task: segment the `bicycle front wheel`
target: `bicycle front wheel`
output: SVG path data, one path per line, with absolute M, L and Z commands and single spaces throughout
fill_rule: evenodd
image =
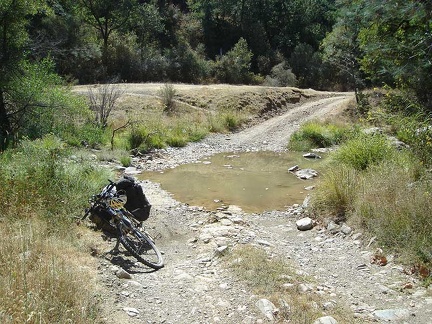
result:
M 163 261 L 162 255 L 151 238 L 145 233 L 140 232 L 137 228 L 132 228 L 127 231 L 122 231 L 120 241 L 127 251 L 131 253 L 138 261 L 154 269 L 159 269 L 164 266 Z

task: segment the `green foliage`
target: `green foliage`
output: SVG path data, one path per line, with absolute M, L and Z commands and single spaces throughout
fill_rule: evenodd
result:
M 188 142 L 201 140 L 209 133 L 208 126 L 199 119 L 193 120 L 190 119 L 186 116 L 174 116 L 168 117 L 164 115 L 159 117 L 155 116 L 153 120 L 149 119 L 145 124 L 145 125 L 134 127 L 128 137 L 128 148 L 132 149 L 136 148 L 142 151 L 149 151 L 155 148 L 165 148 L 166 146 L 179 147 L 185 146 Z
M 89 122 L 84 123 L 75 126 L 64 128 L 64 132 L 61 133 L 66 143 L 72 146 L 78 147 L 83 146 L 87 146 L 91 148 L 99 148 L 105 144 L 109 142 L 110 136 L 110 131 L 108 128 L 104 129 L 99 127 L 93 123 Z
M 127 167 L 131 166 L 132 160 L 133 159 L 129 156 L 122 156 L 120 159 L 120 163 L 121 163 L 123 167 Z
M 248 114 L 244 112 L 236 110 L 224 109 L 223 110 L 214 115 L 208 115 L 207 117 L 208 131 L 215 133 L 224 133 L 230 131 L 232 132 L 238 130 L 248 119 Z
M 329 64 L 333 67 L 331 81 L 334 83 L 342 84 L 347 83 L 350 88 L 364 88 L 364 81 L 359 69 L 358 59 L 362 54 L 357 38 L 360 28 L 362 27 L 361 18 L 363 7 L 362 1 L 340 1 L 337 14 L 338 18 L 331 32 L 326 35 L 321 44 L 322 54 L 323 61 Z
M 327 170 L 325 172 L 313 197 L 313 202 L 312 209 L 324 217 L 330 215 L 334 217 L 339 221 L 346 220 L 346 214 L 353 210 L 353 202 L 357 194 L 361 189 L 363 184 L 358 170 L 344 164 L 340 165 L 333 165 Z
M 342 145 L 340 147 L 331 157 L 335 164 L 341 163 L 360 171 L 366 169 L 371 166 L 379 163 L 384 160 L 393 158 L 395 154 L 395 150 L 384 136 L 378 135 L 373 135 L 361 134 L 361 135 L 349 140 Z
M 88 199 L 88 192 L 94 192 L 101 184 L 102 179 L 107 179 L 107 173 L 92 167 L 90 162 L 79 164 L 66 159 L 72 154 L 59 139 L 51 135 L 35 141 L 23 141 L 19 147 L 1 155 L 0 171 L 0 194 L 4 199 L 0 213 L 3 217 L 24 218 L 36 215 L 47 217 L 54 223 L 67 220 L 79 210 L 80 210 Z
M 431 127 L 432 121 L 422 110 L 421 106 L 411 97 L 403 92 L 395 91 L 386 91 L 378 107 L 370 111 L 368 117 L 368 122 L 378 126 L 387 128 L 389 132 L 401 141 L 408 145 L 412 153 L 421 161 L 423 165 L 428 166 L 432 165 L 432 132 Z
M 401 89 L 414 90 L 418 98 L 430 109 L 432 98 L 428 90 L 432 83 L 431 72 L 432 66 L 429 59 L 431 38 L 430 30 L 431 10 L 429 3 L 420 1 L 401 2 L 394 0 L 384 2 L 379 0 L 370 1 L 362 0 L 355 1 L 341 1 L 338 13 L 338 20 L 332 32 L 326 38 L 323 43 L 324 55 L 325 59 L 350 75 L 357 88 L 365 84 L 365 77 L 375 84 L 387 84 Z
M 389 249 L 399 251 L 408 262 L 426 262 L 432 265 L 432 241 L 429 235 L 431 228 L 429 217 L 431 210 L 429 202 L 430 198 L 430 179 L 419 177 L 422 169 L 421 164 L 412 156 L 401 155 L 394 161 L 387 161 L 371 169 L 366 175 L 364 191 L 357 194 L 354 206 L 353 220 L 365 227 L 372 235 L 376 235 L 382 245 Z
M 77 133 L 77 130 L 84 121 L 89 118 L 89 114 L 86 110 L 86 104 L 81 98 L 71 93 L 67 87 L 63 86 L 61 78 L 53 72 L 53 64 L 51 60 L 47 59 L 37 63 L 30 63 L 24 60 L 20 64 L 21 73 L 14 76 L 8 83 L 8 89 L 3 96 L 8 121 L 11 124 L 10 131 L 17 139 L 25 137 L 32 139 L 39 138 L 47 134 L 52 133 L 67 139 Z
M 294 74 L 299 76 L 297 83 L 299 87 L 318 87 L 322 86 L 317 82 L 321 79 L 320 70 L 322 65 L 322 61 L 320 56 L 314 49 L 311 45 L 302 43 L 297 45 L 294 49 L 290 56 L 289 62 L 291 67 Z
M 248 48 L 247 41 L 241 38 L 230 51 L 218 58 L 214 68 L 215 74 L 216 79 L 224 83 L 232 83 L 237 84 L 248 83 L 250 80 L 252 75 L 250 71 L 251 61 L 253 54 Z
M 369 28 L 363 28 L 359 34 L 360 45 L 365 53 L 361 60 L 362 69 L 373 79 L 378 78 L 380 82 L 387 81 L 402 88 L 408 87 L 416 90 L 419 98 L 429 100 L 429 95 L 425 93 L 432 83 L 430 75 L 432 67 L 430 63 L 430 44 L 432 37 L 429 32 L 431 16 L 430 5 L 419 1 L 403 2 L 403 3 L 393 0 L 385 4 L 380 1 L 369 1 L 364 14 L 364 18 L 369 24 Z M 382 13 L 377 16 L 376 11 Z
M 271 86 L 280 87 L 293 86 L 297 86 L 297 80 L 295 75 L 289 67 L 287 67 L 287 62 L 283 62 L 276 65 L 272 68 L 270 73 L 265 79 L 264 85 Z
M 302 124 L 299 130 L 293 133 L 290 139 L 288 146 L 289 149 L 295 151 L 307 151 L 313 148 L 330 147 L 341 143 L 351 137 L 355 131 L 352 127 L 340 124 L 328 123 L 324 123 L 316 121 L 310 121 Z

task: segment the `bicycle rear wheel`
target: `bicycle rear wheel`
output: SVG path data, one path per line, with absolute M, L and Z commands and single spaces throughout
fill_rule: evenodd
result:
M 159 269 L 164 266 L 163 261 L 162 255 L 151 238 L 146 234 L 141 232 L 135 228 L 131 228 L 127 231 L 122 231 L 120 238 L 120 242 L 125 248 L 129 252 L 140 262 L 154 269 Z

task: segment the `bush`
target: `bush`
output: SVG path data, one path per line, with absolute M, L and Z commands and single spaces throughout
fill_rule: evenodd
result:
M 88 122 L 81 125 L 74 126 L 69 132 L 65 133 L 63 138 L 66 143 L 73 146 L 78 147 L 83 146 L 87 146 L 91 148 L 98 148 L 109 142 L 110 134 L 110 130 L 107 128 L 104 129 L 90 122 Z
M 174 99 L 176 92 L 175 87 L 171 84 L 165 84 L 160 90 L 159 88 L 158 94 L 161 98 L 162 99 L 163 111 L 167 113 L 168 114 L 172 114 L 175 112 L 176 106 Z
M 83 99 L 76 95 L 72 94 L 68 88 L 64 86 L 61 78 L 53 72 L 54 68 L 53 64 L 50 60 L 46 59 L 38 63 L 31 64 L 27 62 L 23 62 L 21 67 L 24 72 L 16 75 L 12 80 L 9 86 L 11 89 L 7 92 L 6 101 L 6 106 L 15 137 L 19 139 L 24 138 L 36 139 L 48 134 L 53 133 L 63 138 L 68 138 L 69 134 L 74 133 L 81 122 L 89 117 L 89 112 Z
M 357 170 L 343 165 L 339 165 L 341 166 L 329 168 L 324 174 L 314 195 L 313 204 L 313 209 L 323 217 L 328 215 L 335 218 L 339 221 L 346 220 L 346 214 L 353 209 L 353 203 L 357 194 L 361 189 L 362 184 L 360 176 Z
M 288 67 L 286 62 L 282 62 L 274 66 L 271 70 L 270 74 L 265 78 L 264 85 L 269 86 L 278 87 L 297 86 L 297 80 L 295 75 L 289 67 Z
M 129 149 L 139 149 L 140 151 L 147 152 L 155 148 L 163 148 L 167 145 L 164 139 L 164 129 L 163 124 L 156 126 L 148 125 L 150 126 L 143 126 L 133 129 L 129 136 L 128 141 L 129 145 L 130 145 Z M 151 131 L 152 128 L 155 131 Z
M 345 158 L 351 150 L 347 151 L 343 159 L 336 158 L 337 163 L 332 163 L 319 182 L 312 200 L 312 211 L 323 218 L 332 217 L 339 221 L 345 221 L 365 230 L 366 235 L 375 236 L 378 245 L 403 257 L 403 261 L 413 264 L 418 263 L 432 265 L 432 239 L 430 235 L 432 228 L 429 215 L 432 211 L 430 202 L 432 189 L 430 176 L 426 172 L 419 160 L 408 151 L 396 151 L 384 157 L 380 154 L 374 154 L 376 151 L 375 144 L 382 148 L 381 137 L 370 137 L 366 142 L 375 148 L 369 150 L 364 142 L 361 146 L 355 145 L 356 149 L 362 148 L 366 154 L 347 160 Z M 348 145 L 352 145 L 353 141 L 349 141 Z
M 130 156 L 122 156 L 120 159 L 120 161 L 123 167 L 127 167 L 131 166 L 132 160 Z
M 20 217 L 26 217 L 36 214 L 53 215 L 58 220 L 70 217 L 88 201 L 88 192 L 96 191 L 101 184 L 100 180 L 108 177 L 106 173 L 93 167 L 91 161 L 78 163 L 68 162 L 68 157 L 72 154 L 57 137 L 51 135 L 35 141 L 23 141 L 18 148 L 1 155 L 0 166 L 0 195 L 5 199 L 2 208 L 2 216 L 15 218 Z M 94 179 L 99 179 L 95 184 Z

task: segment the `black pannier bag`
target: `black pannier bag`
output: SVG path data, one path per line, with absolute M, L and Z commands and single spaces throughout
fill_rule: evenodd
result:
M 125 176 L 116 183 L 116 190 L 118 191 L 122 190 L 126 192 L 127 201 L 124 207 L 140 222 L 147 220 L 150 214 L 150 210 L 151 206 L 144 193 L 142 189 L 141 185 L 135 182 L 134 178 L 125 175 Z
M 97 229 L 113 234 L 114 234 L 118 233 L 116 228 L 110 221 L 112 216 L 109 213 L 106 209 L 101 206 L 97 206 L 93 212 L 89 217 L 91 221 L 95 224 Z

